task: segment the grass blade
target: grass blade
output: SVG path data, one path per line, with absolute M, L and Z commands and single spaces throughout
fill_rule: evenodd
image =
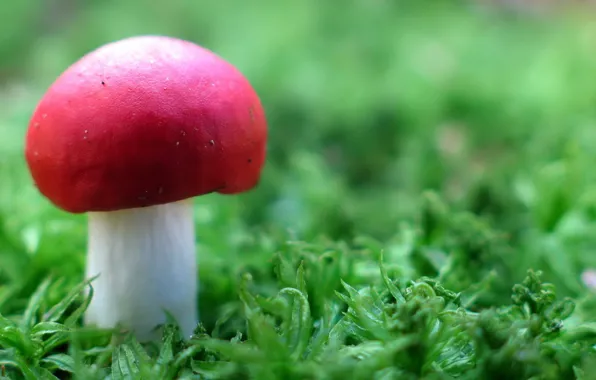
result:
M 112 379 L 117 380 L 121 379 L 123 380 L 128 379 L 135 378 L 134 375 L 138 374 L 138 369 L 135 362 L 134 353 L 124 344 L 113 351 L 112 364 Z
M 164 335 L 164 340 L 157 360 L 157 364 L 163 366 L 170 362 L 174 358 L 173 347 L 174 336 L 175 330 L 170 328 L 165 330 Z
M 382 278 L 385 285 L 393 297 L 398 303 L 402 303 L 406 302 L 405 298 L 403 294 L 399 288 L 392 282 L 387 273 L 386 267 L 385 267 L 383 259 L 383 251 L 381 251 L 379 255 L 379 265 Z
M 83 302 L 71 315 L 67 317 L 64 324 L 69 327 L 71 327 L 75 325 L 77 321 L 81 318 L 87 309 L 94 295 L 94 289 L 91 284 L 87 284 L 89 288 L 88 293 L 85 297 Z
M 76 299 L 80 297 L 86 286 L 88 286 L 98 275 L 88 280 L 83 281 L 76 286 L 57 304 L 48 311 L 44 317 L 44 320 L 50 322 L 56 322 L 61 318 L 68 308 Z
M 21 327 L 24 331 L 28 331 L 32 328 L 35 323 L 36 316 L 35 315 L 40 309 L 43 301 L 47 294 L 48 289 L 51 284 L 51 278 L 46 278 L 38 287 L 29 300 L 28 305 L 23 315 L 23 318 L 21 323 Z
M 288 336 L 290 342 L 292 342 L 293 350 L 291 356 L 295 359 L 300 358 L 305 352 L 310 340 L 312 332 L 312 321 L 310 313 L 310 307 L 307 298 L 300 290 L 292 288 L 285 288 L 280 291 L 280 294 L 285 294 L 290 296 L 293 298 L 294 306 L 291 311 L 291 319 L 287 321 L 288 329 L 286 333 Z
M 43 322 L 34 326 L 31 330 L 31 336 L 39 336 L 47 334 L 51 334 L 61 332 L 67 332 L 71 330 L 69 328 L 61 324 L 53 322 Z
M 75 363 L 74 359 L 70 356 L 65 354 L 54 354 L 42 359 L 40 362 L 52 368 L 55 368 L 65 372 L 74 373 L 75 371 Z

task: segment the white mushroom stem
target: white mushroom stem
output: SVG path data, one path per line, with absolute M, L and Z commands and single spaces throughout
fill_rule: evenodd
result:
M 184 337 L 189 338 L 198 321 L 197 302 L 197 271 L 192 201 L 182 201 L 162 205 L 109 212 L 99 212 L 89 213 L 89 231 L 87 269 L 87 278 L 99 275 L 93 282 L 94 296 L 86 313 L 86 323 L 104 328 L 120 326 L 132 330 L 141 342 L 159 338 L 159 331 L 155 328 L 166 321 L 165 309 L 172 314 L 179 324 Z

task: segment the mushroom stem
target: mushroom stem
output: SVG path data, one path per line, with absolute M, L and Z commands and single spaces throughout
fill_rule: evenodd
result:
M 187 200 L 161 205 L 107 212 L 89 212 L 89 234 L 87 268 L 87 277 L 100 276 L 92 282 L 95 293 L 86 313 L 86 322 L 104 328 L 112 328 L 118 326 L 132 330 L 140 341 L 154 340 L 160 336 L 156 327 L 166 321 L 165 309 L 177 320 L 184 337 L 189 338 L 198 321 L 197 304 L 197 271 L 192 201 Z

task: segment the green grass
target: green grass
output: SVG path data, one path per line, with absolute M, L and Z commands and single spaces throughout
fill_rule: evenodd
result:
M 44 23 L 42 35 L 18 29 L 45 18 L 32 1 L 1 5 L 24 22 L 2 23 L 21 39 L 0 42 L 0 208 L 0 359 L 2 375 L 12 379 L 68 378 L 221 379 L 591 379 L 596 371 L 596 296 L 581 280 L 581 273 L 596 266 L 596 171 L 596 99 L 594 25 L 579 14 L 540 18 L 443 6 L 421 7 L 406 1 L 354 1 L 340 8 L 311 0 L 274 3 L 266 0 L 217 2 L 155 1 L 153 6 L 135 0 L 90 2 L 67 22 Z M 86 235 L 86 216 L 62 213 L 41 197 L 31 183 L 23 158 L 23 139 L 30 113 L 46 87 L 69 63 L 101 43 L 139 33 L 161 33 L 191 39 L 213 49 L 244 71 L 262 97 L 270 124 L 269 158 L 260 186 L 251 193 L 235 197 L 211 195 L 195 199 L 201 320 L 191 341 L 181 341 L 174 325 L 167 325 L 162 342 L 141 346 L 126 334 L 83 327 L 80 318 L 88 300 L 82 296 Z

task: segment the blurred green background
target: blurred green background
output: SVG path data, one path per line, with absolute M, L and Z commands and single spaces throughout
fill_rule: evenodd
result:
M 33 288 L 48 274 L 63 278 L 66 285 L 78 282 L 83 274 L 87 219 L 59 211 L 41 197 L 31 183 L 23 158 L 23 141 L 28 119 L 41 95 L 59 74 L 82 55 L 104 43 L 139 34 L 162 34 L 188 39 L 209 48 L 237 66 L 253 84 L 266 108 L 270 129 L 268 161 L 260 186 L 249 194 L 234 197 L 211 195 L 196 199 L 196 216 L 204 308 L 236 297 L 234 279 L 242 270 L 264 267 L 281 240 L 327 238 L 351 243 L 363 235 L 379 241 L 391 260 L 392 248 L 403 242 L 403 225 L 420 220 L 425 190 L 435 190 L 454 211 L 478 214 L 482 223 L 490 223 L 509 248 L 496 253 L 502 269 L 500 280 L 507 286 L 521 279 L 529 266 L 546 271 L 546 279 L 555 283 L 564 295 L 576 296 L 586 291 L 579 278 L 584 269 L 596 266 L 596 170 L 596 18 L 578 9 L 534 12 L 478 2 L 359 0 L 328 2 L 311 0 L 251 1 L 129 0 L 125 1 L 23 0 L 3 2 L 0 8 L 0 285 L 0 314 L 20 311 Z M 465 274 L 471 283 L 486 274 L 495 258 L 478 257 L 480 270 Z M 463 232 L 481 238 L 466 226 Z

